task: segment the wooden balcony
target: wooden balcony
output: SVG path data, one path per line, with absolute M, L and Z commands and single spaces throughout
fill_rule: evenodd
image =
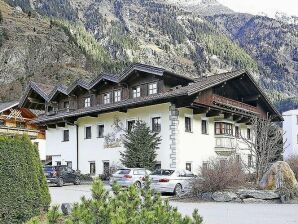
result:
M 250 114 L 259 114 L 257 107 L 252 106 L 248 104 L 235 100 L 221 96 L 214 94 L 205 94 L 207 95 L 202 95 L 198 97 L 195 101 L 195 102 L 208 106 L 214 106 L 220 108 L 227 109 L 235 111 L 238 111 Z
M 31 139 L 35 139 L 38 138 L 39 134 L 41 134 L 41 131 L 37 130 L 22 128 L 11 127 L 5 126 L 0 126 L 0 136 L 11 136 L 22 135 L 27 134 Z

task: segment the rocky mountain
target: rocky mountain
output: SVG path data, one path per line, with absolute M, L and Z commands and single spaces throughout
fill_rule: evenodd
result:
M 42 79 L 46 82 L 68 82 L 80 76 L 88 78 L 100 72 L 120 72 L 130 63 L 136 61 L 164 67 L 179 73 L 191 76 L 209 75 L 215 73 L 241 68 L 249 69 L 272 96 L 275 101 L 297 96 L 297 62 L 296 58 L 297 44 L 297 26 L 268 18 L 236 13 L 213 0 L 196 1 L 192 0 L 76 0 L 5 0 L 10 6 L 2 2 L 0 9 L 3 15 L 1 28 L 4 33 L 0 49 L 0 68 L 1 74 L 5 74 L 5 80 L 1 80 L 9 89 L 17 85 L 19 89 L 29 80 L 38 80 Z M 7 96 L 6 91 L 1 95 L 3 99 L 11 98 L 11 95 Z M 14 51 L 8 50 L 15 45 Z M 65 50 L 60 52 L 60 48 Z

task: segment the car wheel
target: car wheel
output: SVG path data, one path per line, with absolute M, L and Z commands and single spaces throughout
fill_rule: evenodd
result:
M 57 184 L 57 186 L 62 187 L 64 183 L 63 179 L 61 178 L 59 178 Z
M 179 197 L 182 195 L 182 185 L 181 184 L 177 184 L 175 187 L 174 192 L 175 195 Z
M 76 177 L 74 183 L 74 185 L 80 185 L 80 181 L 79 177 Z
M 135 185 L 139 190 L 141 187 L 141 182 L 137 181 L 135 184 Z

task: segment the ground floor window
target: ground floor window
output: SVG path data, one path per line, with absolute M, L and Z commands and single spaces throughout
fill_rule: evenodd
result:
M 103 164 L 103 173 L 105 176 L 109 176 L 110 174 L 110 165 L 109 161 L 104 161 Z
M 186 165 L 186 170 L 191 171 L 192 171 L 192 163 L 191 162 L 187 162 Z
M 95 162 L 90 162 L 90 175 L 95 175 L 96 173 L 96 169 Z
M 252 167 L 252 155 L 248 155 L 248 167 Z
M 61 165 L 61 161 L 56 161 L 56 165 L 59 166 Z
M 71 168 L 72 170 L 72 161 L 67 161 L 66 164 L 67 162 L 67 167 Z

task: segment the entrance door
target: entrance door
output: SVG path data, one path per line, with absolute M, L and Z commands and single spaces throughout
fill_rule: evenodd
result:
M 106 178 L 104 179 L 108 179 L 110 175 L 110 165 L 109 161 L 104 161 L 103 164 L 103 176 Z

